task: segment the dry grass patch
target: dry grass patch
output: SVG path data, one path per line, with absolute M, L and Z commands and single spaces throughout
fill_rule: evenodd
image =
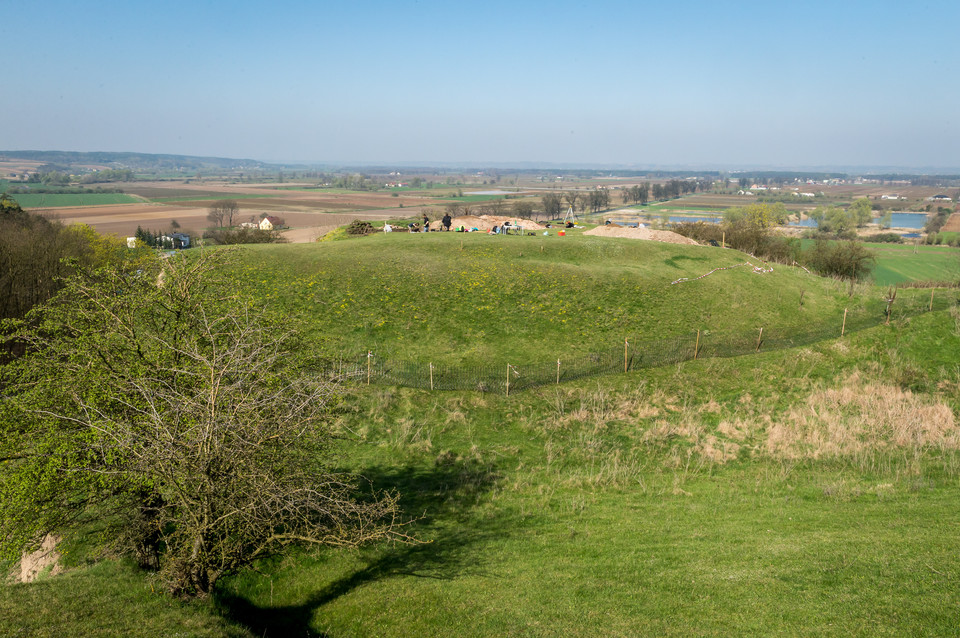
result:
M 849 456 L 895 449 L 929 449 L 954 450 L 960 448 L 960 429 L 951 408 L 944 403 L 888 384 L 864 381 L 859 375 L 853 375 L 841 387 L 816 390 L 804 402 L 768 427 L 763 447 L 766 453 L 776 458 L 796 459 L 805 458 L 813 459 Z

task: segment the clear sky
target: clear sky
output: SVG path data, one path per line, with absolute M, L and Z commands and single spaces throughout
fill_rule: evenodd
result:
M 266 2 L 207 0 L 125 1 L 0 0 L 3 94 L 0 104 L 0 150 L 132 151 L 312 162 L 470 162 L 504 166 L 520 162 L 652 166 L 760 167 L 873 166 L 960 168 L 960 1 L 712 1 L 454 2 L 446 1 Z

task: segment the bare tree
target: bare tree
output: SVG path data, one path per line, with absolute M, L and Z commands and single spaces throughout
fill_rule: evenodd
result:
M 210 206 L 207 219 L 218 224 L 219 226 L 223 226 L 225 221 L 228 227 L 232 227 L 234 218 L 239 213 L 239 207 L 237 201 L 230 199 L 224 200 L 217 200 Z
M 16 381 L 17 426 L 2 422 L 0 456 L 17 459 L 2 465 L 3 484 L 26 486 L 0 504 L 0 546 L 16 550 L 73 516 L 95 517 L 118 527 L 117 534 L 144 564 L 154 564 L 172 593 L 208 593 L 220 577 L 292 543 L 342 546 L 389 538 L 402 538 L 396 494 L 375 493 L 356 500 L 359 478 L 334 471 L 327 465 L 332 443 L 328 406 L 336 394 L 335 379 L 304 374 L 307 364 L 293 334 L 278 321 L 230 294 L 228 280 L 216 280 L 224 265 L 220 254 L 190 260 L 171 258 L 149 272 L 99 271 L 91 277 L 76 277 L 37 315 L 45 329 L 24 329 L 20 336 L 30 342 L 29 354 L 2 371 Z
M 562 195 L 559 193 L 548 193 L 541 198 L 545 214 L 548 219 L 556 219 L 560 217 L 562 204 Z
M 210 222 L 214 223 L 221 227 L 222 227 L 224 218 L 222 212 L 212 207 L 208 211 L 207 218 Z
M 516 200 L 513 205 L 513 211 L 515 216 L 522 219 L 528 219 L 532 217 L 534 209 L 533 203 L 526 200 Z

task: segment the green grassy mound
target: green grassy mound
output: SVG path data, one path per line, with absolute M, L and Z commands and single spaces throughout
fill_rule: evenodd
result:
M 845 307 L 849 312 L 848 326 L 860 319 L 875 323 L 884 317 L 883 290 L 848 286 L 814 276 L 797 267 L 772 265 L 772 272 L 761 262 L 737 251 L 645 241 L 583 236 L 498 237 L 481 234 L 436 233 L 424 236 L 395 233 L 314 245 L 261 246 L 244 249 L 237 273 L 238 287 L 302 322 L 316 346 L 338 353 L 374 352 L 377 356 L 437 363 L 486 364 L 549 362 L 622 347 L 623 342 L 683 336 L 692 340 L 698 331 L 755 338 L 762 327 L 768 340 L 813 332 L 839 336 Z M 903 291 L 898 299 L 901 306 L 923 294 Z
M 374 487 L 399 489 L 421 543 L 374 546 L 355 551 L 290 552 L 224 581 L 213 599 L 185 606 L 148 594 L 150 576 L 107 564 L 32 585 L 5 588 L 0 601 L 0 633 L 45 635 L 33 616 L 40 601 L 68 601 L 77 582 L 90 598 L 83 619 L 71 617 L 56 629 L 62 633 L 110 635 L 116 614 L 131 613 L 142 635 L 237 635 L 239 622 L 254 636 L 464 636 L 803 635 L 848 636 L 951 635 L 956 632 L 960 467 L 960 312 L 952 307 L 797 347 L 732 358 L 710 358 L 536 388 L 510 396 L 348 384 L 336 427 L 343 438 L 343 467 L 363 473 Z M 239 252 L 237 285 L 303 323 L 317 348 L 360 347 L 368 338 L 402 356 L 424 360 L 549 359 L 558 352 L 591 352 L 630 335 L 688 333 L 698 327 L 717 331 L 788 330 L 839 320 L 845 307 L 871 310 L 884 291 L 867 285 L 851 288 L 776 264 L 771 274 L 735 267 L 692 282 L 670 285 L 747 259 L 735 251 L 587 237 L 438 236 L 383 236 L 311 246 L 256 246 Z M 895 303 L 926 302 L 930 292 L 903 290 Z M 117 602 L 100 602 L 100 588 Z M 110 595 L 113 579 L 123 591 Z

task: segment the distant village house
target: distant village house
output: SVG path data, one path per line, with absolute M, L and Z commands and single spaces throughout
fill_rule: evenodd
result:
M 280 228 L 282 225 L 282 221 L 279 217 L 273 216 L 267 216 L 262 219 L 259 224 L 259 228 L 262 230 L 272 230 Z

